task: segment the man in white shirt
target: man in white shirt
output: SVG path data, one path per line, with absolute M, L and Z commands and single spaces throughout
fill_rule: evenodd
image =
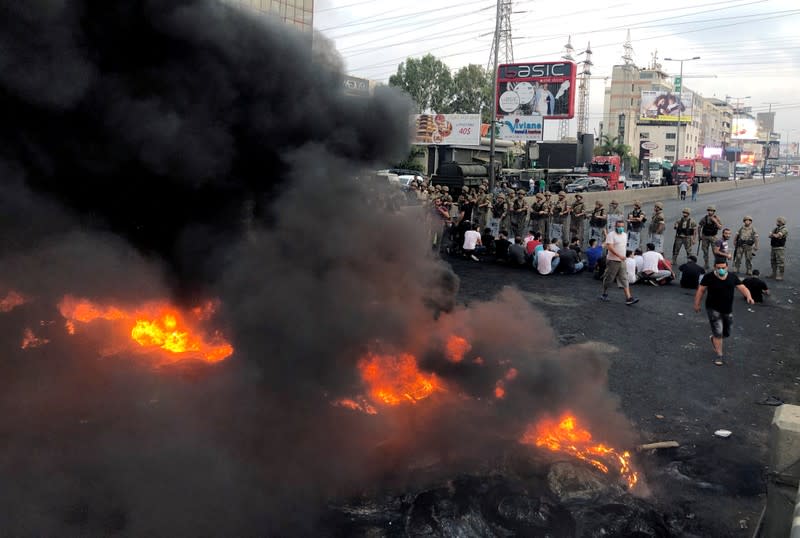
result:
M 479 261 L 478 257 L 475 254 L 476 247 L 482 245 L 481 236 L 478 230 L 480 225 L 474 224 L 470 229 L 466 231 L 464 235 L 463 250 L 465 255 L 475 261 Z
M 538 272 L 542 275 L 548 275 L 553 273 L 558 265 L 560 260 L 559 257 L 559 253 L 544 249 L 538 252 L 536 259 L 537 264 L 536 267 Z
M 626 225 L 625 221 L 617 219 L 614 228 L 608 233 L 604 242 L 604 247 L 608 250 L 606 268 L 603 280 L 603 288 L 600 300 L 605 301 L 609 300 L 607 291 L 609 286 L 615 282 L 622 288 L 626 299 L 626 305 L 632 305 L 638 302 L 638 298 L 632 296 L 630 292 L 625 265 L 627 240 Z
M 647 243 L 647 251 L 643 255 L 643 266 L 641 271 L 638 276 L 640 280 L 648 282 L 652 285 L 657 286 L 659 281 L 670 277 L 675 278 L 671 270 L 663 270 L 659 269 L 659 262 L 663 262 L 664 258 L 660 253 L 656 251 L 654 243 Z
M 625 265 L 628 282 L 629 285 L 635 284 L 638 279 L 637 263 L 632 250 L 627 250 L 626 253 Z

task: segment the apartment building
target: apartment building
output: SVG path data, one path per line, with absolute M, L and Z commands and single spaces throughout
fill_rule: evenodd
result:
M 223 0 L 227 3 L 276 17 L 288 24 L 294 26 L 302 31 L 311 33 L 313 25 L 314 0 Z

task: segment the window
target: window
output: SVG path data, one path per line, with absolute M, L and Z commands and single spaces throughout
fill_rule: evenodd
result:
M 640 140 L 649 140 L 650 137 L 649 132 L 641 132 L 640 135 Z
M 675 151 L 676 148 L 675 145 L 665 145 L 665 151 Z
M 665 138 L 669 140 L 672 139 L 676 139 L 676 133 L 666 133 L 666 134 Z

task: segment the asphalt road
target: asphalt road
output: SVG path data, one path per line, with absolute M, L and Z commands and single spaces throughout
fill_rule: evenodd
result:
M 621 291 L 611 290 L 611 303 L 598 302 L 600 283 L 587 275 L 541 277 L 530 271 L 449 258 L 461 281 L 459 300 L 464 303 L 488 299 L 507 285 L 517 286 L 548 318 L 563 344 L 598 341 L 612 346 L 609 387 L 620 399 L 620 408 L 640 434 L 642 443 L 674 439 L 683 445 L 678 449 L 638 455 L 656 502 L 662 509 L 696 521 L 704 536 L 751 536 L 766 500 L 767 438 L 775 407 L 759 404 L 771 396 L 793 404 L 800 404 L 800 344 L 797 337 L 800 272 L 796 267 L 800 251 L 800 179 L 782 183 L 703 195 L 702 188 L 697 202 L 664 199 L 668 226 L 665 254 L 671 256 L 673 224 L 682 207 L 689 206 L 696 221 L 704 214 L 707 204 L 715 204 L 724 225 L 736 232 L 745 214 L 752 216 L 763 243 L 754 261 L 764 276 L 770 272 L 768 237 L 778 215 L 788 218 L 787 269 L 784 282 L 767 281 L 773 294 L 764 305 L 748 306 L 738 294 L 734 308 L 735 322 L 732 336 L 725 341 L 727 362 L 723 367 L 714 365 L 706 314 L 692 312 L 693 291 L 680 289 L 676 282 L 668 287 L 635 286 L 631 289 L 642 301 L 631 307 L 624 305 Z M 727 440 L 713 436 L 719 428 L 734 432 Z M 652 202 L 644 205 L 648 216 L 652 214 Z

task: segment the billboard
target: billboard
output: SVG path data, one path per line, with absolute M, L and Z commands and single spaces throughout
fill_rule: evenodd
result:
M 680 98 L 675 94 L 670 91 L 662 90 L 658 91 L 650 90 L 643 90 L 641 94 L 640 117 L 640 122 L 657 123 L 675 123 L 679 121 L 682 123 L 690 123 L 692 120 L 693 92 L 686 90 L 681 91 Z
M 498 122 L 499 138 L 506 140 L 523 141 L 543 141 L 543 117 L 538 114 L 533 115 L 519 116 L 508 115 L 504 117 Z
M 757 113 L 756 117 L 757 125 L 757 136 L 758 140 L 767 141 L 771 140 L 771 135 L 774 129 L 775 112 L 767 112 L 765 113 Z
M 575 85 L 577 69 L 575 63 L 566 61 L 559 62 L 530 62 L 498 65 L 497 86 L 495 94 L 498 119 L 511 115 L 528 116 L 537 114 L 546 119 L 569 119 L 574 117 Z
M 371 95 L 370 81 L 366 79 L 345 75 L 342 80 L 344 93 L 351 96 L 360 97 L 367 97 Z
M 480 145 L 480 136 L 481 118 L 479 114 L 424 114 L 411 116 L 412 138 L 412 144 L 428 144 L 469 145 L 476 146 Z
M 757 124 L 756 120 L 748 116 L 734 116 L 732 124 L 731 140 L 757 140 Z
M 714 158 L 722 158 L 722 154 L 723 152 L 721 147 L 703 147 L 703 158 L 709 159 Z

